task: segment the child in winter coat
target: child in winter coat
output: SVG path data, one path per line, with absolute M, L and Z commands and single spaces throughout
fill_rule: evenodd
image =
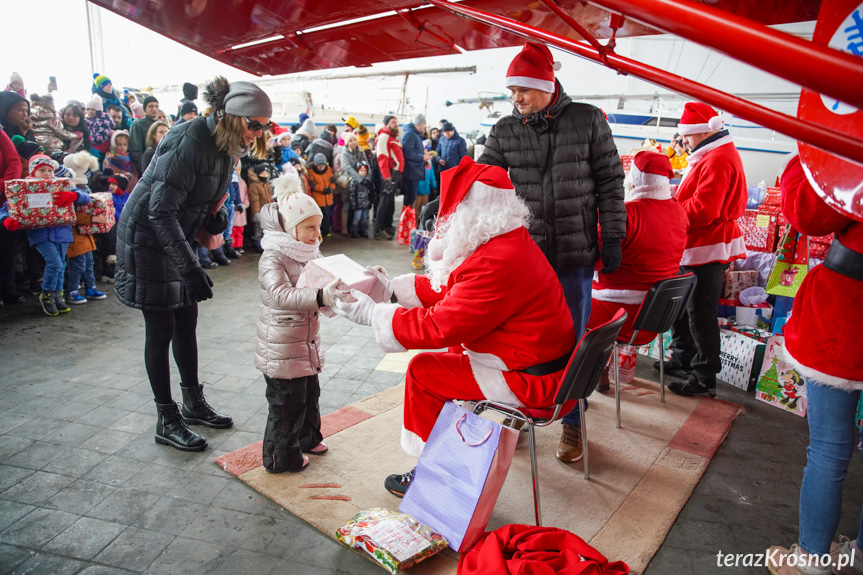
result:
M 336 279 L 322 289 L 295 287 L 306 263 L 321 256 L 320 250 L 322 213 L 315 201 L 301 192 L 298 175 L 288 172 L 275 181 L 277 202 L 264 205 L 261 212 L 264 251 L 259 261 L 259 281 L 262 303 L 258 323 L 255 365 L 265 376 L 269 414 L 264 434 L 262 453 L 265 470 L 270 473 L 299 472 L 309 465 L 309 458 L 303 454 L 322 455 L 329 449 L 322 440 L 319 401 L 320 390 L 318 376 L 323 366 L 323 353 L 319 331 L 320 308 L 335 306 L 335 301 L 347 294 L 337 289 L 340 279 Z
M 70 311 L 63 295 L 64 274 L 66 266 L 65 258 L 67 250 L 73 239 L 71 225 L 62 225 L 53 227 L 30 230 L 26 231 L 29 244 L 37 249 L 46 262 L 39 300 L 46 315 L 54 316 Z M 54 179 L 54 171 L 61 166 L 45 154 L 36 154 L 30 158 L 28 179 Z M 54 198 L 55 204 L 62 207 L 74 203 L 78 205 L 86 205 L 90 199 L 87 193 L 74 189 L 70 191 L 59 192 Z M 10 232 L 20 229 L 20 223 L 9 216 L 8 207 L 5 203 L 0 210 L 0 222 Z
M 91 143 L 90 152 L 100 162 L 104 161 L 105 154 L 109 151 L 111 143 L 111 136 L 114 129 L 114 121 L 103 111 L 102 104 L 102 99 L 95 95 L 86 105 L 85 110 L 86 120 L 88 125 Z
M 47 154 L 65 150 L 72 141 L 81 139 L 83 134 L 72 131 L 66 130 L 57 115 L 52 95 L 40 96 L 34 93 L 31 97 L 32 102 L 31 109 L 31 119 L 33 123 L 33 130 L 36 141 L 45 148 Z
M 272 191 L 269 182 L 269 173 L 266 164 L 261 163 L 252 167 L 247 171 L 248 185 L 249 206 L 248 215 L 251 219 L 251 223 L 247 223 L 246 235 L 251 238 L 253 246 L 256 252 L 261 253 L 263 251 L 260 245 L 262 234 L 260 219 L 260 211 L 266 204 L 273 201 Z
M 241 177 L 241 163 L 237 160 L 231 182 L 236 181 L 238 188 L 238 195 L 239 201 L 235 203 L 234 212 L 234 216 L 231 229 L 231 237 L 233 249 L 240 255 L 244 254 L 243 245 L 243 241 L 244 229 L 247 224 L 247 215 L 250 203 L 247 184 Z
M 123 176 L 128 180 L 128 190 L 134 189 L 139 177 L 139 175 L 131 158 L 129 149 L 130 143 L 130 136 L 128 132 L 124 130 L 119 130 L 112 133 L 110 151 L 107 153 L 103 162 L 103 170 L 110 169 L 116 174 Z
M 333 208 L 334 201 L 333 194 L 335 187 L 333 180 L 333 172 L 323 153 L 317 153 L 314 157 L 313 164 L 309 170 L 309 183 L 312 196 L 323 215 L 322 233 L 324 237 L 330 236 L 331 232 Z
M 420 180 L 417 189 L 417 194 L 413 206 L 414 210 L 417 215 L 417 228 L 419 229 L 420 216 L 424 207 L 428 204 L 431 191 L 437 185 L 431 158 L 425 162 L 424 179 Z M 426 150 L 430 150 L 431 142 L 426 139 L 425 144 Z
M 371 178 L 369 174 L 369 164 L 362 159 L 357 165 L 357 169 L 360 179 L 352 179 L 350 183 L 350 206 L 353 211 L 353 222 L 351 234 L 351 238 L 368 238 L 368 215 L 371 204 L 370 193 Z

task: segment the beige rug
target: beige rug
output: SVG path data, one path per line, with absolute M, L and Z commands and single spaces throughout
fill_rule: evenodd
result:
M 614 395 L 592 395 L 587 420 L 591 480 L 584 480 L 582 463 L 567 465 L 554 458 L 561 428 L 556 424 L 538 431 L 537 439 L 543 525 L 568 529 L 590 543 L 610 560 L 623 560 L 635 574 L 642 572 L 663 541 L 737 414 L 739 406 L 719 400 L 682 398 L 667 392 L 665 405 L 658 402 L 658 383 L 637 379 L 622 391 L 623 428 L 614 428 Z M 403 386 L 399 386 L 325 416 L 323 430 L 330 448 L 328 455 L 313 458 L 310 467 L 298 474 L 268 475 L 261 465 L 261 442 L 215 459 L 221 467 L 331 537 L 359 511 L 379 507 L 397 510 L 400 500 L 385 491 L 383 481 L 388 474 L 409 471 L 417 462 L 398 447 L 402 416 Z M 534 518 L 527 437 L 524 433 L 489 525 L 489 530 L 511 523 L 534 524 Z M 455 574 L 458 555 L 449 550 L 409 570 L 418 574 Z M 400 358 L 386 358 L 381 365 L 389 371 L 407 364 Z

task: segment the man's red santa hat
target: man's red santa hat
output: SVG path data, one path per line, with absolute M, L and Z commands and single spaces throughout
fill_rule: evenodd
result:
M 675 176 L 669 159 L 666 155 L 648 150 L 637 152 L 634 158 L 629 173 L 629 179 L 631 187 L 626 199 L 630 201 L 640 199 L 671 199 L 670 179 Z
M 722 129 L 724 122 L 716 110 L 707 104 L 700 102 L 690 102 L 685 104 L 684 111 L 678 125 L 678 132 L 683 136 L 710 132 Z
M 506 88 L 515 86 L 535 89 L 550 93 L 555 93 L 555 71 L 559 70 L 561 66 L 559 62 L 555 62 L 548 46 L 527 42 L 521 51 L 512 61 L 506 73 Z

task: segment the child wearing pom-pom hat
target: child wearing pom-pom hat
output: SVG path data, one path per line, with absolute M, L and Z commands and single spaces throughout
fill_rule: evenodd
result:
M 263 464 L 266 471 L 272 473 L 300 471 L 309 465 L 309 458 L 303 454 L 322 455 L 328 450 L 321 433 L 321 420 L 318 400 L 320 393 L 318 376 L 323 366 L 323 353 L 319 331 L 320 308 L 331 308 L 344 293 L 337 289 L 342 280 L 338 278 L 322 289 L 295 287 L 306 263 L 320 257 L 322 211 L 311 197 L 302 192 L 298 173 L 289 171 L 274 182 L 275 202 L 265 204 L 260 211 L 263 236 L 261 243 L 264 250 L 259 262 L 259 280 L 262 304 L 258 322 L 255 365 L 265 376 L 269 413 L 263 440 Z

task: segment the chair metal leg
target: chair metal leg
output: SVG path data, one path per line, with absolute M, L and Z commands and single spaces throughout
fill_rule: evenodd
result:
M 613 354 L 612 358 L 615 380 L 615 391 L 616 413 L 616 428 L 621 428 L 620 399 L 620 384 L 618 343 L 614 342 L 613 347 Z
M 664 356 L 665 358 L 664 347 L 663 334 L 659 334 L 659 341 L 660 357 L 659 361 L 660 383 L 660 402 L 665 404 L 665 397 L 664 374 Z
M 532 476 L 532 480 L 535 508 L 536 523 L 537 527 L 541 526 L 541 509 L 539 487 L 538 471 L 536 461 L 535 437 L 534 426 L 528 422 L 529 444 L 529 451 Z
M 590 479 L 588 453 L 588 445 L 586 429 L 585 404 L 585 399 L 579 399 L 579 410 L 580 418 L 581 436 L 583 448 L 584 474 L 585 481 Z

